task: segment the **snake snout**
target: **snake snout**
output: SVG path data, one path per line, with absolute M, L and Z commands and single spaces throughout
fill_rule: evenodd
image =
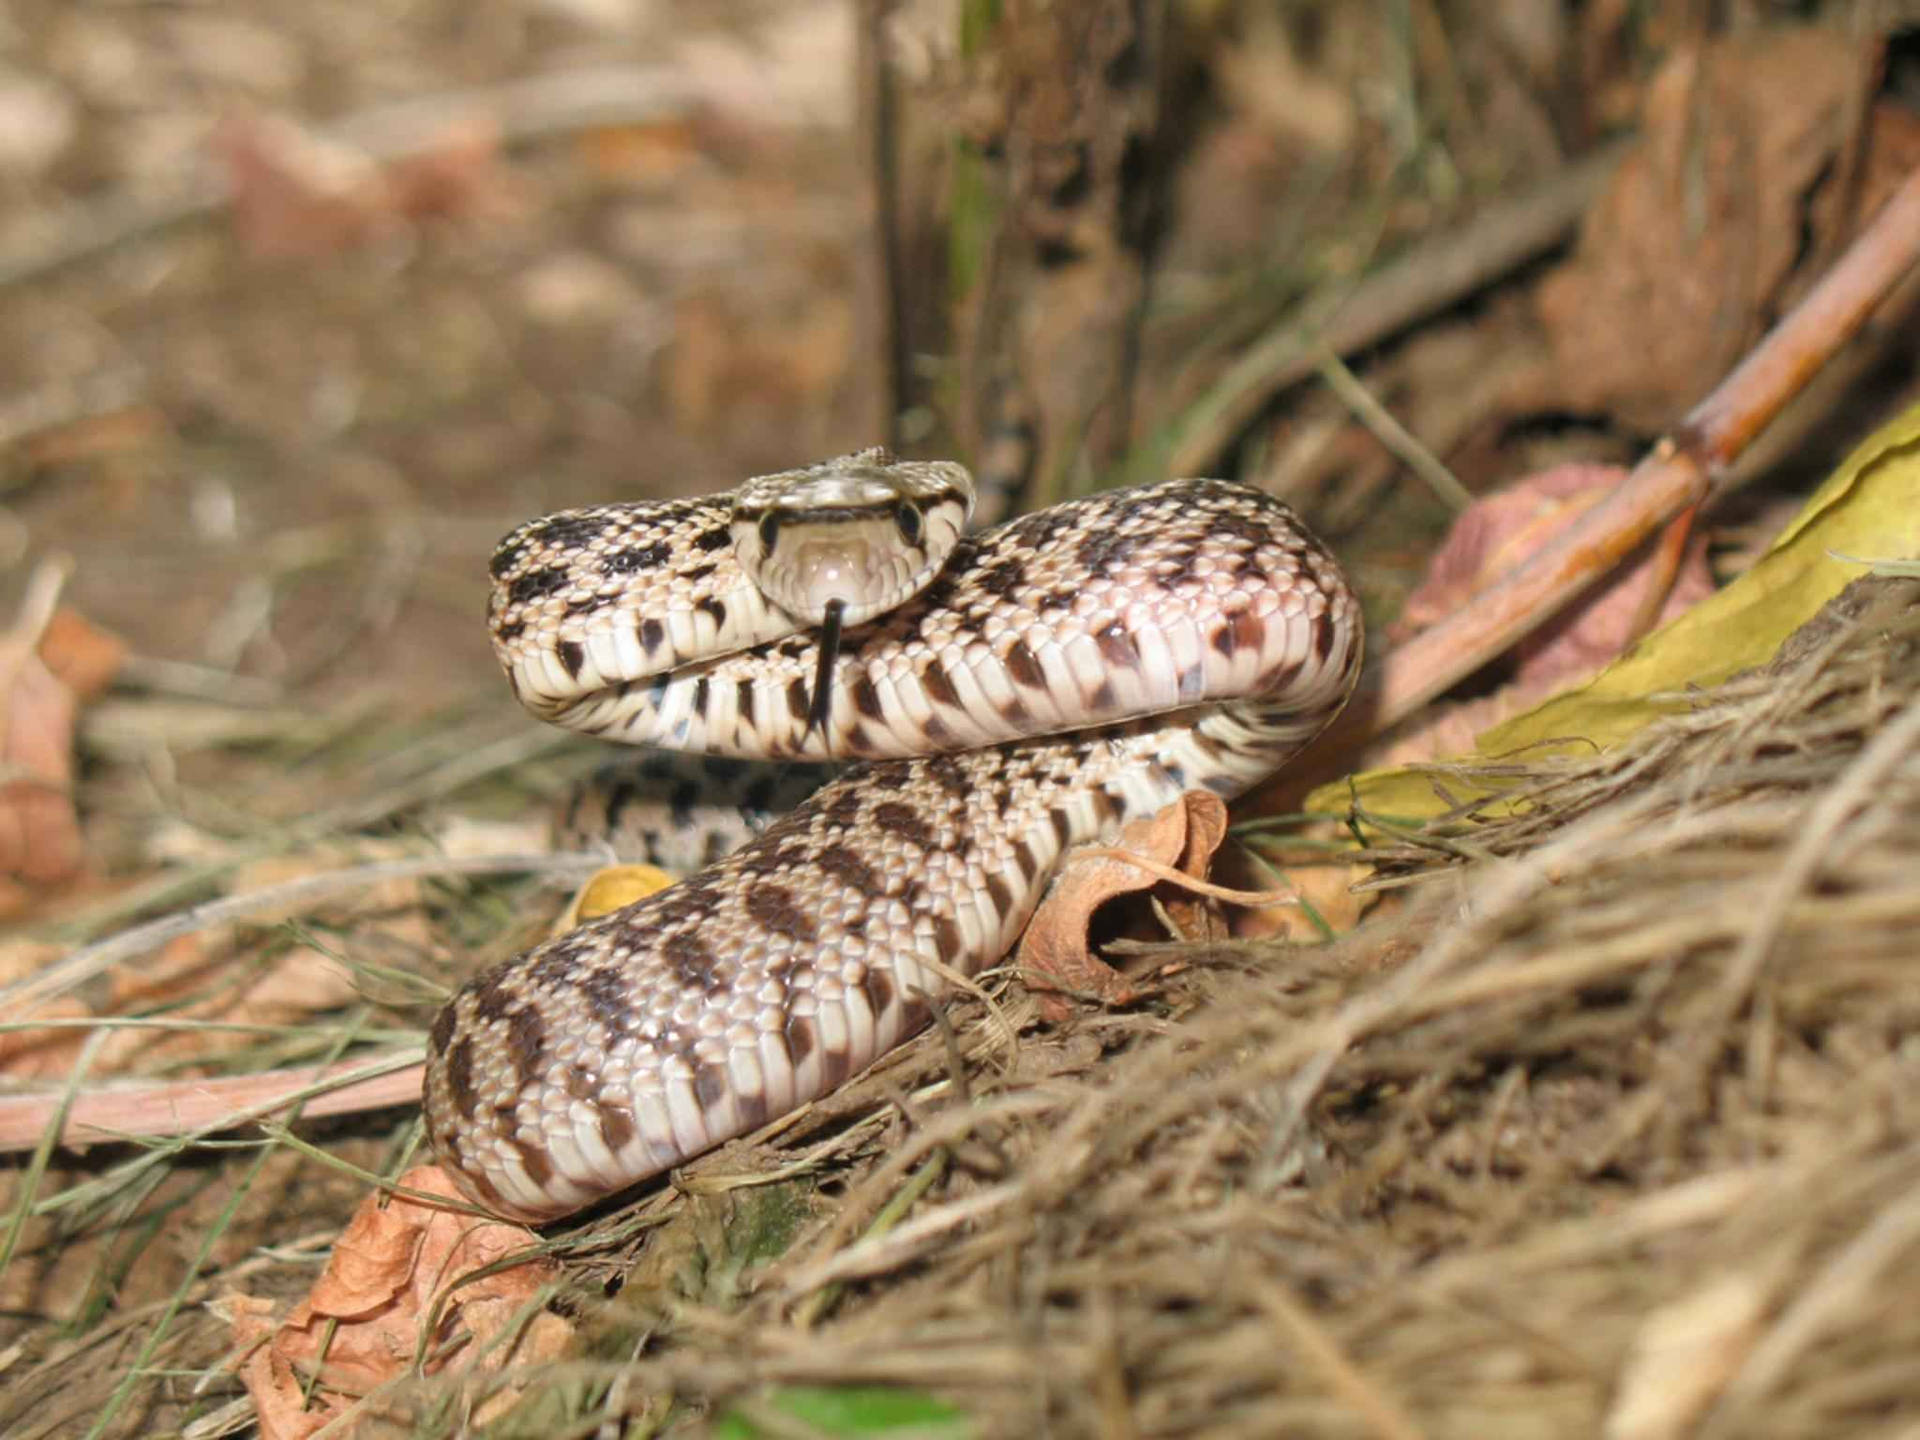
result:
M 896 606 L 915 586 L 910 567 L 903 562 L 897 545 L 875 541 L 863 532 L 872 526 L 845 526 L 782 535 L 778 553 L 764 563 L 755 578 L 759 588 L 773 604 L 804 625 L 820 627 L 833 607 L 839 607 L 841 623 L 853 627 Z
M 789 614 L 811 625 L 821 625 L 831 604 L 839 602 L 849 618 L 870 607 L 876 580 L 870 546 L 848 542 L 844 537 L 824 538 L 818 541 L 806 540 L 793 546 L 774 575 L 768 578 L 773 591 L 769 597 Z

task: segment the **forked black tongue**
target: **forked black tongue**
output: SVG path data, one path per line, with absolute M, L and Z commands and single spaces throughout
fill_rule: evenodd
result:
M 832 695 L 831 691 L 834 665 L 839 655 L 845 602 L 834 598 L 826 604 L 820 635 L 819 657 L 809 710 L 807 727 L 802 737 L 802 744 L 818 729 L 824 734 L 830 713 Z

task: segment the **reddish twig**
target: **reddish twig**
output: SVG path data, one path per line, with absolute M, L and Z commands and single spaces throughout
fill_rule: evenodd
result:
M 1391 726 L 1497 656 L 1613 570 L 1662 526 L 1689 507 L 1712 497 L 1727 467 L 1862 325 L 1870 313 L 1920 259 L 1920 170 L 1915 170 L 1820 283 L 1688 417 L 1641 462 L 1614 493 L 1503 579 L 1475 597 L 1467 606 L 1388 654 L 1361 683 L 1372 696 L 1369 717 L 1376 730 Z
M 65 1147 L 81 1147 L 130 1137 L 150 1138 L 212 1133 L 249 1124 L 300 1103 L 302 1119 L 360 1112 L 419 1102 L 423 1067 L 417 1060 L 389 1073 L 368 1075 L 386 1061 L 373 1057 L 322 1066 L 297 1067 L 247 1075 L 132 1085 L 79 1092 L 71 1101 L 59 1141 Z M 60 1095 L 32 1094 L 0 1097 L 0 1153 L 31 1150 L 39 1143 L 63 1099 Z
M 1683 562 L 1701 510 L 1701 503 L 1696 503 L 1683 510 L 1665 529 L 1650 561 L 1647 586 L 1626 633 L 1622 648 L 1632 645 L 1654 629 L 1671 595 Z

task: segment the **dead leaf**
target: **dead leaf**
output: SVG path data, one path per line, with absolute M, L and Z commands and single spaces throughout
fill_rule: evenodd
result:
M 382 199 L 378 168 L 368 155 L 352 147 L 324 140 L 281 117 L 247 114 L 228 117 L 216 130 L 215 145 L 228 170 L 235 230 L 247 254 L 262 258 L 313 257 L 365 244 L 382 226 Z
M 55 610 L 46 626 L 37 649 L 49 671 L 83 703 L 97 698 L 107 689 L 125 661 L 128 649 L 124 641 L 96 626 L 74 611 L 64 607 Z
M 307 848 L 297 853 L 263 857 L 236 867 L 226 886 L 231 894 L 250 894 L 293 885 L 306 878 L 354 866 L 409 859 L 411 852 L 399 842 L 357 841 L 352 844 Z M 421 910 L 424 902 L 423 882 L 414 876 L 380 878 L 356 890 L 351 896 L 336 897 L 317 912 L 333 920 L 372 915 L 403 915 Z M 311 905 L 292 900 L 283 907 L 253 909 L 250 922 L 257 927 L 317 913 Z
M 1609 495 L 1627 474 L 1615 466 L 1568 464 L 1542 471 L 1473 504 L 1455 523 L 1391 634 L 1397 641 L 1457 610 L 1479 592 L 1497 581 Z M 1654 576 L 1653 567 L 1645 562 L 1622 571 L 1514 647 L 1515 678 L 1529 695 L 1537 695 L 1573 676 L 1590 674 L 1617 656 L 1636 637 L 1630 632 Z M 1714 591 L 1703 534 L 1694 534 L 1657 622 L 1675 618 Z
M 43 1019 L 161 1014 L 172 1020 L 272 1026 L 294 1025 L 360 998 L 352 977 L 337 961 L 303 946 L 278 954 L 270 965 L 236 963 L 234 931 L 219 929 L 176 937 L 157 951 L 109 972 L 98 1010 L 69 995 L 58 998 L 36 1012 Z M 109 1035 L 94 1052 L 89 1078 L 167 1068 L 182 1076 L 205 1073 L 221 1056 L 258 1044 L 258 1036 L 249 1032 L 126 1028 Z M 89 1034 L 81 1028 L 0 1032 L 0 1075 L 17 1080 L 66 1078 Z M 18 942 L 0 947 L 0 984 L 26 978 L 66 953 L 61 947 Z
M 556 937 L 589 921 L 613 912 L 676 884 L 676 877 L 654 866 L 643 864 L 622 864 L 601 869 L 587 879 L 550 932 Z
M 1860 77 L 1857 44 L 1839 31 L 1807 27 L 1756 32 L 1678 50 L 1648 85 L 1639 128 L 1643 138 L 1585 218 L 1576 255 L 1542 282 L 1536 300 L 1558 367 L 1553 391 L 1562 410 L 1616 414 L 1650 432 L 1660 430 L 1711 387 L 1784 308 L 1803 257 L 1822 254 L 1833 234 L 1831 219 L 1809 211 L 1806 200 L 1839 151 Z
M 500 158 L 499 128 L 485 117 L 470 114 L 449 124 L 431 144 L 391 162 L 384 169 L 388 201 L 395 213 L 409 220 L 443 219 L 497 221 L 511 218 L 521 212 L 520 196 Z
M 1632 632 L 1650 584 L 1657 580 L 1656 567 L 1646 559 L 1615 574 L 1513 648 L 1511 681 L 1494 693 L 1457 706 L 1440 707 L 1397 739 L 1383 764 L 1405 764 L 1439 755 L 1467 753 L 1478 733 L 1610 663 L 1638 636 Z M 1544 470 L 1475 503 L 1456 521 L 1389 635 L 1396 643 L 1461 608 L 1480 591 L 1498 581 L 1614 490 L 1626 473 L 1614 466 L 1570 464 Z M 1695 531 L 1655 623 L 1672 620 L 1715 591 L 1706 556 L 1706 535 Z
M 229 173 L 235 229 L 245 250 L 254 257 L 279 259 L 320 257 L 374 242 L 411 221 L 433 218 L 499 217 L 517 208 L 500 163 L 497 128 L 477 117 L 458 117 L 431 143 L 384 165 L 369 153 L 337 139 L 321 136 L 283 116 L 248 113 L 229 116 L 217 130 L 215 145 Z
M 87 412 L 72 421 L 34 432 L 17 442 L 17 451 L 22 468 L 34 472 L 92 465 L 100 467 L 109 478 L 117 475 L 116 465 L 148 455 L 171 436 L 166 415 L 159 406 L 131 399 L 117 408 Z
M 1321 940 L 1322 932 L 1312 917 L 1316 917 L 1336 934 L 1345 934 L 1354 928 L 1375 897 L 1355 891 L 1354 886 L 1372 873 L 1371 865 L 1329 865 L 1320 863 L 1285 869 L 1285 879 L 1300 903 L 1289 906 L 1266 906 L 1236 910 L 1231 917 L 1231 933 L 1237 938 L 1273 938 L 1306 943 Z
M 526 1320 L 525 1311 L 560 1274 L 558 1262 L 537 1256 L 465 1285 L 461 1278 L 527 1248 L 530 1233 L 516 1226 L 401 1197 L 369 1196 L 338 1239 L 324 1274 L 281 1324 L 273 1328 L 263 1302 L 238 1294 L 225 1297 L 220 1307 L 236 1341 L 236 1367 L 254 1399 L 262 1435 L 296 1440 L 351 1412 L 359 1399 L 418 1368 L 428 1374 L 537 1364 L 563 1354 L 573 1332 L 570 1322 L 542 1308 Z M 451 1182 L 438 1167 L 424 1166 L 400 1176 L 399 1185 L 464 1205 Z M 482 1425 L 518 1402 L 519 1391 L 509 1386 L 491 1395 L 472 1417 Z M 310 1398 L 303 1391 L 317 1377 Z
M 662 188 L 701 162 L 700 136 L 692 118 L 674 115 L 654 123 L 599 127 L 582 132 L 574 147 L 597 178 L 604 182 L 640 188 Z
M 297 1024 L 323 1012 L 347 1006 L 359 998 L 352 975 L 339 961 L 304 946 L 277 954 L 269 965 L 257 964 L 241 951 L 234 931 L 220 929 L 179 937 L 138 964 L 116 967 L 109 977 L 104 1014 L 163 1013 L 172 1018 L 277 1026 Z M 103 1072 L 164 1061 L 173 1067 L 203 1065 L 228 1052 L 258 1043 L 257 1037 L 236 1033 L 159 1031 L 138 1036 L 138 1044 L 103 1049 L 98 1064 Z
M 0 638 L 0 874 L 17 877 L 29 886 L 49 886 L 74 877 L 84 860 L 83 839 L 70 792 L 74 771 L 73 740 L 78 704 L 76 687 L 94 694 L 110 680 L 124 653 L 119 643 L 78 617 L 54 608 L 66 573 L 64 565 L 50 562 L 34 573 L 14 627 Z
M 1089 935 L 1095 912 L 1111 899 L 1149 889 L 1162 882 L 1153 874 L 1136 865 L 1101 854 L 1070 856 L 1022 937 L 1015 962 L 1032 989 L 1091 995 L 1108 1004 L 1128 1004 L 1138 993 L 1123 974 L 1093 953 Z M 1129 821 L 1112 847 L 1202 879 L 1227 830 L 1225 803 L 1208 791 L 1189 792 L 1154 815 Z M 1163 903 L 1184 933 L 1195 938 L 1216 938 L 1225 932 L 1215 912 L 1191 895 L 1175 895 Z M 1061 1018 L 1069 1009 L 1054 996 L 1042 995 L 1043 1010 L 1053 1019 Z
M 1225 802 L 1209 791 L 1195 791 L 1183 796 L 1177 808 L 1186 816 L 1186 840 L 1170 863 L 1183 874 L 1205 880 L 1214 856 L 1225 840 L 1229 828 Z M 1194 940 L 1223 938 L 1228 930 L 1216 906 L 1204 896 L 1176 887 L 1167 887 L 1160 900 L 1179 935 Z
M 336 958 L 308 945 L 290 946 L 264 961 L 249 932 L 283 917 L 316 914 L 314 907 L 290 904 L 283 913 L 257 912 L 247 927 L 217 926 L 174 938 L 156 951 L 110 970 L 92 990 L 93 1006 L 68 996 L 42 1012 L 52 1019 L 159 1014 L 174 1020 L 269 1026 L 295 1025 L 362 999 L 354 974 Z M 168 1068 L 181 1075 L 203 1074 L 223 1056 L 259 1043 L 248 1031 L 197 1031 L 143 1028 L 118 1030 L 96 1049 L 89 1073 L 96 1077 Z M 400 877 L 372 885 L 353 897 L 334 901 L 319 912 L 331 918 L 353 917 L 363 934 L 373 931 L 394 944 L 420 950 L 430 943 L 429 922 L 420 903 L 420 882 Z M 16 1079 L 62 1078 L 69 1073 L 87 1032 L 64 1029 L 0 1034 L 0 1074 Z M 228 886 L 235 893 L 260 891 L 401 849 L 364 844 L 348 849 L 310 851 L 298 857 L 268 857 L 237 868 Z M 0 945 L 0 984 L 23 979 L 66 953 L 59 946 Z
M 256 909 L 245 927 L 215 926 L 175 938 L 154 952 L 113 968 L 91 990 L 92 1006 L 68 996 L 42 1012 L 51 1019 L 162 1014 L 172 1020 L 289 1027 L 364 999 L 352 970 L 318 947 L 296 944 L 264 958 L 251 933 L 283 919 L 303 917 L 353 924 L 363 950 L 375 939 L 405 951 L 423 951 L 432 944 L 431 926 L 417 877 L 389 877 L 321 906 L 291 900 L 281 909 Z M 144 1028 L 118 1030 L 96 1048 L 89 1073 L 97 1077 L 167 1068 L 182 1076 L 203 1074 L 224 1056 L 258 1044 L 258 1036 L 245 1030 L 215 1031 Z M 227 883 L 230 893 L 263 892 L 353 864 L 406 855 L 400 843 L 361 842 L 354 845 L 308 850 L 299 855 L 265 857 L 237 867 Z M 85 1030 L 61 1029 L 0 1034 L 0 1075 L 21 1080 L 66 1077 L 86 1037 Z M 57 946 L 0 945 L 0 984 L 26 978 L 66 953 Z
M 77 816 L 69 792 L 73 773 L 71 745 L 76 709 L 73 696 L 33 653 L 15 656 L 0 697 L 4 710 L 5 731 L 0 734 L 0 764 L 13 775 L 0 788 L 0 869 L 33 885 L 51 885 L 69 878 L 78 872 L 85 853 Z
M 13 1079 L 63 1079 L 71 1073 L 78 1052 L 86 1037 L 83 1031 L 62 1028 L 0 1032 L 0 1074 Z M 13 939 L 0 943 L 0 985 L 9 986 L 27 979 L 65 955 L 65 947 L 24 939 Z M 71 996 L 60 996 L 38 1007 L 34 1017 L 47 1020 L 81 1018 L 91 1013 L 81 1001 Z

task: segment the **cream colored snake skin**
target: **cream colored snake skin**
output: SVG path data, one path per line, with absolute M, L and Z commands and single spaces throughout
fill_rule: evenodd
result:
M 764 480 L 725 496 L 572 510 L 523 525 L 495 553 L 490 616 L 496 649 L 521 700 L 547 719 L 620 740 L 728 754 L 861 760 L 741 849 L 669 889 L 540 946 L 467 982 L 433 1023 L 424 1096 L 428 1132 L 443 1161 L 477 1203 L 504 1216 L 542 1223 L 594 1203 L 829 1092 L 926 1023 L 951 971 L 970 977 L 1000 960 L 1025 926 L 1065 852 L 1200 787 L 1231 797 L 1268 776 L 1337 714 L 1356 678 L 1363 643 L 1359 608 L 1335 561 L 1282 503 L 1235 482 L 1179 479 L 1062 504 L 963 539 L 965 474 L 954 466 L 903 466 L 871 451 L 781 478 L 824 508 L 766 516 L 738 498 L 780 494 Z M 822 540 L 842 533 L 855 553 L 897 521 L 900 554 L 874 543 L 866 582 L 887 584 L 951 542 L 951 555 L 924 588 L 864 624 L 849 620 L 836 651 L 764 599 L 747 570 L 759 542 L 807 555 L 813 604 L 843 579 Z

